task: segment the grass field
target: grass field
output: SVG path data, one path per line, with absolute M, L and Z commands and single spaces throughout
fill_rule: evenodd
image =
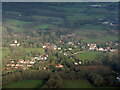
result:
M 45 55 L 45 52 L 43 48 L 24 48 L 25 52 L 29 53 L 34 52 L 38 52 L 43 55 L 44 53 Z
M 80 80 L 64 80 L 64 88 L 94 88 L 94 86 L 87 80 L 82 79 Z
M 9 54 L 10 53 L 10 49 L 8 48 L 2 48 L 2 58 L 3 58 Z
M 109 31 L 103 30 L 99 30 L 91 29 L 93 30 L 84 29 L 82 30 L 78 30 L 74 32 L 80 37 L 78 38 L 82 38 L 82 42 L 87 42 L 85 43 L 93 42 L 97 43 L 95 42 L 101 42 L 99 43 L 104 42 L 102 43 L 113 41 L 118 40 L 118 36 L 113 34 L 113 35 L 108 32 Z
M 7 57 L 9 53 L 10 55 L 10 49 L 8 48 L 2 48 L 2 60 L 3 58 L 2 63 L 3 65 L 9 61 L 6 59 L 6 55 Z
M 2 87 L 9 88 L 39 88 L 43 86 L 45 82 L 46 81 L 40 80 L 22 80 L 24 81 L 19 81 L 15 83 L 12 83 L 4 86 Z
M 83 61 L 86 60 L 95 60 L 96 59 L 98 54 L 101 54 L 101 52 L 93 51 L 85 51 L 87 52 L 83 52 L 77 55 L 78 58 L 79 56 L 79 59 Z

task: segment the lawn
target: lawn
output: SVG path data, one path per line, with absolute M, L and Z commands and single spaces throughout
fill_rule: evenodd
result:
M 94 87 L 88 80 L 82 79 L 80 80 L 64 80 L 64 88 L 94 88 Z
M 39 88 L 43 86 L 45 82 L 46 81 L 40 80 L 23 80 L 21 81 L 17 81 L 19 82 L 9 84 L 2 87 L 9 88 Z

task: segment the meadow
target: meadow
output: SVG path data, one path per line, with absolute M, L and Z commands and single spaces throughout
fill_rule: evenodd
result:
M 44 85 L 45 81 L 41 80 L 23 80 L 21 81 L 20 81 L 13 83 L 3 86 L 5 88 L 40 88 Z
M 92 51 L 87 51 L 83 52 L 75 56 L 77 57 L 82 61 L 86 61 L 84 60 L 90 61 L 88 60 L 92 61 L 90 60 L 96 60 L 98 55 L 102 54 L 102 52 Z

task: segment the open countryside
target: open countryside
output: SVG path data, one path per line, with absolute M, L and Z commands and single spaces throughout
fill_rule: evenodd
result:
M 3 88 L 31 88 L 35 89 L 42 88 L 100 88 L 104 87 L 115 88 L 120 88 L 120 62 L 118 58 L 118 49 L 119 45 L 118 40 L 118 3 L 113 2 L 109 2 L 105 3 L 96 2 L 90 3 L 92 2 L 85 3 L 81 2 L 77 3 L 73 2 L 66 2 L 62 3 L 58 2 L 54 3 L 50 2 L 42 3 L 44 2 L 34 3 L 31 2 L 27 3 L 20 2 L 22 3 L 13 2 L 11 3 L 5 1 L 2 6 L 3 6 L 3 23 L 2 28 L 3 26 L 2 32 L 3 30 L 2 39 L 3 37 L 2 44 L 2 63 Z

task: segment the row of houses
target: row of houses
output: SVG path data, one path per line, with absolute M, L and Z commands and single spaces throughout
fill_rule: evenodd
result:
M 52 45 L 48 44 L 50 45 L 43 45 L 42 49 L 43 47 L 45 49 L 46 48 L 56 50 L 61 50 L 63 48 L 59 47 L 58 47 L 55 45 L 54 44 Z
M 11 67 L 17 69 L 20 67 L 32 67 L 35 63 L 35 61 L 26 60 L 20 59 L 18 60 L 10 60 L 8 64 L 6 64 L 6 67 Z
M 37 60 L 47 60 L 48 56 L 49 55 L 42 55 L 40 56 L 32 57 L 31 60 L 27 60 L 19 59 L 14 59 L 12 60 L 11 58 L 8 64 L 6 64 L 6 67 L 11 67 L 17 69 L 20 67 L 24 68 L 25 67 L 31 67 L 35 64 Z
M 103 47 L 98 47 L 97 44 L 92 43 L 88 43 L 87 45 L 89 48 L 89 50 L 94 51 L 94 50 L 97 51 L 112 51 L 110 52 L 115 51 L 117 50 L 115 49 L 110 48 L 112 47 L 108 47 L 102 48 Z

